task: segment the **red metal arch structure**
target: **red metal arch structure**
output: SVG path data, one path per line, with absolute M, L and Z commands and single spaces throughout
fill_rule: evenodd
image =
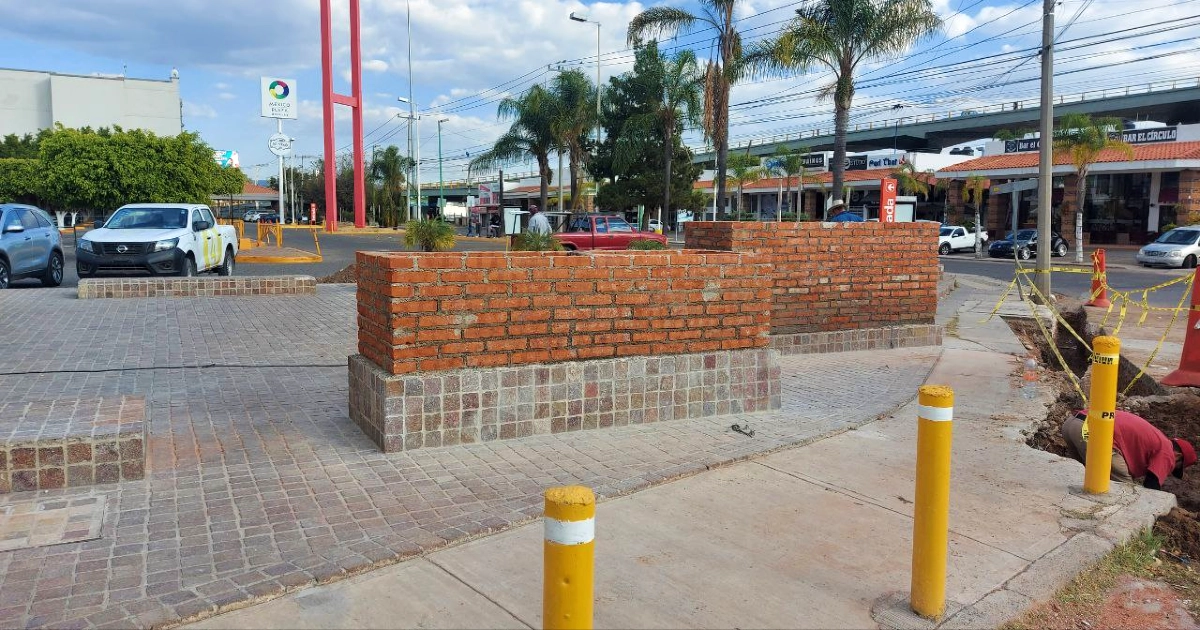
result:
M 334 104 L 346 105 L 352 109 L 354 181 L 354 223 L 357 228 L 365 227 L 365 187 L 362 86 L 361 79 L 360 12 L 360 0 L 349 0 L 351 67 L 351 96 L 336 94 L 333 90 L 333 60 L 331 36 L 332 23 L 331 0 L 321 0 L 320 10 L 323 95 L 324 155 L 326 202 L 325 226 L 327 232 L 335 232 L 337 228 L 337 204 L 336 191 L 337 159 L 335 145 Z

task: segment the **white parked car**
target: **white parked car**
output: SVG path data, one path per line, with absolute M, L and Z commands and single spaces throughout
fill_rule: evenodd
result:
M 1161 235 L 1153 242 L 1141 248 L 1136 256 L 1137 261 L 1144 266 L 1158 266 L 1191 269 L 1197 267 L 1197 261 L 1200 256 L 1200 224 L 1173 229 Z
M 656 219 L 649 219 L 647 225 L 649 230 L 656 233 L 663 234 L 663 226 L 662 222 Z
M 142 271 L 152 274 L 175 274 L 188 277 L 211 270 L 222 276 L 233 275 L 238 245 L 236 231 L 232 226 L 218 225 L 207 205 L 157 203 L 152 204 L 132 204 L 121 207 L 102 225 L 84 235 L 76 245 L 77 273 L 82 279 L 104 270 Z
M 974 249 L 976 236 L 974 231 L 961 226 L 942 226 L 939 233 L 938 254 L 947 255 L 956 250 Z M 979 237 L 981 248 L 986 244 L 988 237 L 986 230 L 980 230 Z

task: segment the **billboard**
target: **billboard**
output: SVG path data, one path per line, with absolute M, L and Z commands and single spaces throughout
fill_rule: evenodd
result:
M 238 153 L 235 151 L 224 151 L 218 150 L 214 152 L 214 160 L 223 168 L 240 168 L 240 161 Z
M 273 77 L 261 77 L 260 81 L 261 111 L 261 116 L 266 118 L 285 119 L 297 119 L 298 102 L 295 80 Z
M 898 184 L 897 180 L 890 178 L 885 178 L 881 180 L 880 209 L 880 221 L 886 223 L 896 222 L 896 204 L 897 200 Z

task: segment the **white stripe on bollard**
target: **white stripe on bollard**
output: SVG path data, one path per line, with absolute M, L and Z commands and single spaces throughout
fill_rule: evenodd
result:
M 544 537 L 546 541 L 562 545 L 575 545 L 591 543 L 594 539 L 594 519 L 589 519 L 582 521 L 565 521 L 544 517 Z
M 953 420 L 953 407 L 933 407 L 922 405 L 918 405 L 918 416 L 927 420 L 941 422 Z

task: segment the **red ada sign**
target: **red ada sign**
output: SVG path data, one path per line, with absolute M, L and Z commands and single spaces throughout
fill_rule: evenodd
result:
M 881 180 L 881 193 L 880 197 L 881 209 L 881 215 L 880 219 L 882 222 L 889 223 L 896 221 L 896 201 L 898 185 L 897 180 L 890 178 L 885 178 Z

